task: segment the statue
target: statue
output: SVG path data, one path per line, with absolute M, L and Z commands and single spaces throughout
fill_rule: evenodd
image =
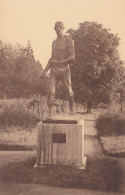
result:
M 54 28 L 56 32 L 57 36 L 57 39 L 53 41 L 52 46 L 52 55 L 47 64 L 41 75 L 41 79 L 50 68 L 49 86 L 48 97 L 48 98 L 47 102 L 49 110 L 49 114 L 48 119 L 52 119 L 53 115 L 52 113 L 53 109 L 54 102 L 55 98 L 55 87 L 59 80 L 61 80 L 67 92 L 69 99 L 70 114 L 74 114 L 74 110 L 73 106 L 74 102 L 74 96 L 72 88 L 71 81 L 70 65 L 72 65 L 75 59 L 74 42 L 70 37 L 63 36 L 65 35 L 63 34 L 64 28 L 64 23 L 59 21 L 55 23 L 55 27 Z

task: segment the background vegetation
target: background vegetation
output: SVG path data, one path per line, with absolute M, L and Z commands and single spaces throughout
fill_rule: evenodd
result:
M 95 22 L 86 22 L 88 21 L 81 23 L 80 22 L 78 30 L 69 29 L 67 32 L 74 41 L 75 43 L 75 48 L 76 58 L 74 66 L 72 68 L 72 78 L 76 101 L 80 102 L 87 101 L 89 108 L 93 104 L 97 105 L 102 102 L 102 103 L 109 104 L 112 100 L 113 95 L 116 88 L 120 86 L 125 80 L 125 71 L 123 65 L 124 64 L 121 60 L 118 51 L 119 41 L 119 37 L 110 32 L 110 29 L 105 29 L 102 25 Z
M 102 115 L 97 119 L 96 124 L 96 126 L 95 126 L 99 135 L 102 136 L 114 136 L 125 135 L 125 119 L 123 118 L 121 118 L 123 117 L 119 115 L 105 114 L 106 115 Z
M 6 96 L 8 98 L 14 98 L 29 97 L 30 95 L 37 94 L 47 95 L 48 78 L 46 77 L 41 81 L 40 77 L 42 69 L 40 62 L 35 60 L 32 48 L 29 41 L 28 42 L 26 47 L 24 47 L 18 44 L 14 46 L 10 44 L 6 44 L 1 41 L 0 42 L 0 98 L 2 98 Z

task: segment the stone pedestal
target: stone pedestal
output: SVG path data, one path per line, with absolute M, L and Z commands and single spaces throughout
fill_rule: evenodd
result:
M 84 120 L 83 120 L 78 123 L 77 120 L 42 120 L 44 121 L 38 123 L 37 126 L 37 161 L 34 167 L 42 167 L 50 165 L 62 165 L 60 164 L 67 165 L 73 165 L 79 168 L 85 168 L 85 165 L 86 159 L 84 156 Z

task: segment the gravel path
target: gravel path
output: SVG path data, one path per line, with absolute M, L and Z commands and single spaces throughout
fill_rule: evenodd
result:
M 69 195 L 121 195 L 121 193 L 111 193 L 98 191 L 90 190 L 76 189 L 68 188 L 70 189 L 64 188 L 63 188 L 47 186 L 39 184 L 26 184 L 12 183 L 8 182 L 10 183 L 1 183 L 0 188 L 0 195 L 64 195 L 62 194 Z
M 98 139 L 97 136 L 87 136 L 86 134 L 85 139 L 85 144 L 84 142 L 85 150 L 85 156 L 102 156 L 103 155 L 102 150 L 102 148 Z

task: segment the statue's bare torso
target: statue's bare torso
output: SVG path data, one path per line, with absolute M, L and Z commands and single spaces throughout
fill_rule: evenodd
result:
M 62 37 L 64 38 L 57 39 L 53 42 L 52 47 L 52 59 L 56 60 L 58 61 L 67 59 L 69 56 L 73 56 L 74 54 L 74 52 L 72 48 L 74 48 L 74 47 L 73 43 L 74 44 L 72 39 L 68 37 Z M 68 68 L 69 70 L 69 63 L 67 62 L 63 63 L 61 63 L 57 65 L 54 65 L 54 62 L 52 67 L 51 67 L 54 72 L 59 75 L 59 74 L 63 73 L 67 71 Z
M 56 39 L 53 43 L 52 48 L 52 58 L 55 60 L 62 60 L 67 59 L 68 55 L 68 38 L 64 38 L 60 39 Z

